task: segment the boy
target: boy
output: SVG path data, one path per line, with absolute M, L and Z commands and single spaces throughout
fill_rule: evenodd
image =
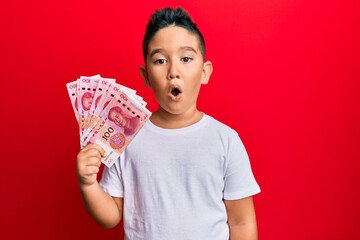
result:
M 144 126 L 112 168 L 105 168 L 100 184 L 96 180 L 104 150 L 95 144 L 91 144 L 82 149 L 77 156 L 77 169 L 79 177 L 79 185 L 87 210 L 98 223 L 105 227 L 114 227 L 124 218 L 125 239 L 134 240 L 138 239 L 155 240 L 214 240 L 257 239 L 257 230 L 255 213 L 252 196 L 260 191 L 252 173 L 247 153 L 238 135 L 235 131 L 198 110 L 196 104 L 200 86 L 207 83 L 212 72 L 212 63 L 205 60 L 205 45 L 202 35 L 187 13 L 181 8 L 165 8 L 154 13 L 147 26 L 143 44 L 145 65 L 139 69 L 147 87 L 151 87 L 160 106 Z

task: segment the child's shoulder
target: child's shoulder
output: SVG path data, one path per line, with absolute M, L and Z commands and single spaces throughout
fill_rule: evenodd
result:
M 205 114 L 204 113 L 204 118 L 206 118 L 209 125 L 208 126 L 209 131 L 210 129 L 216 131 L 220 134 L 224 134 L 229 136 L 232 137 L 238 136 L 238 135 L 237 131 L 232 128 L 224 123 L 220 121 L 209 115 Z

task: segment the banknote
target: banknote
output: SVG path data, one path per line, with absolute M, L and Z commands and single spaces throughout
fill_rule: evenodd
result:
M 105 165 L 110 167 L 137 134 L 152 114 L 146 107 L 147 104 L 142 97 L 136 94 L 136 90 L 127 87 L 117 83 L 115 79 L 111 78 L 104 78 L 99 75 L 86 77 L 82 76 L 75 81 L 70 82 L 66 84 L 68 93 L 75 116 L 78 121 L 80 132 L 80 144 L 81 148 L 85 146 L 89 143 L 96 143 L 103 147 L 107 154 L 102 160 Z
M 91 107 L 96 90 L 98 84 L 100 79 L 100 78 L 101 77 L 98 75 L 90 77 L 81 76 L 77 81 L 77 93 L 78 111 L 79 119 L 80 135 L 82 135 L 84 131 L 85 121 Z
M 80 141 L 81 146 L 85 146 L 89 141 L 92 136 L 96 135 L 103 125 L 103 122 L 101 118 L 104 110 L 118 92 L 121 91 L 131 97 L 132 101 L 145 106 L 146 102 L 142 100 L 142 97 L 136 95 L 136 91 L 132 89 L 117 83 L 113 83 L 109 85 L 109 86 L 99 99 L 96 99 L 93 103 L 95 106 L 95 110 L 91 115 L 89 114 L 87 118 L 91 118 L 88 123 L 84 129 L 83 133 L 81 134 Z
M 73 81 L 66 84 L 68 93 L 70 98 L 71 104 L 75 115 L 77 122 L 79 118 L 78 114 L 77 91 L 77 81 Z
M 101 124 L 102 122 L 100 117 L 102 112 L 110 102 L 115 95 L 117 94 L 121 87 L 118 83 L 113 83 L 108 85 L 107 89 L 101 95 L 101 97 L 96 99 L 94 103 L 94 110 L 90 117 L 91 117 L 91 119 L 81 135 L 80 140 L 81 146 L 85 146 L 88 142 L 90 138 L 88 137 L 94 135 L 95 135 L 102 126 Z
M 93 122 L 96 121 L 95 116 L 94 117 L 96 108 L 99 103 L 101 98 L 105 95 L 106 95 L 110 86 L 115 83 L 115 79 L 109 78 L 100 78 L 99 82 L 96 88 L 92 103 L 84 124 L 83 132 L 81 136 L 81 141 L 85 141 L 83 139 L 88 135 L 89 131 L 93 126 Z
M 112 99 L 102 112 L 100 116 L 101 122 L 101 127 L 96 133 L 92 135 L 89 141 L 100 145 L 106 152 L 106 156 L 102 158 L 102 162 L 107 166 L 110 167 L 132 140 L 143 126 L 145 122 L 149 119 L 151 112 L 142 106 L 131 94 L 127 94 L 120 90 Z

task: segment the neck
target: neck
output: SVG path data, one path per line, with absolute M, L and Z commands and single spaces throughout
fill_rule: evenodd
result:
M 194 109 L 186 113 L 180 114 L 173 114 L 166 111 L 160 107 L 151 117 L 150 119 L 152 123 L 159 127 L 169 129 L 173 129 L 186 127 L 196 123 L 196 122 L 200 121 L 203 116 L 203 113 L 202 113 L 196 109 Z

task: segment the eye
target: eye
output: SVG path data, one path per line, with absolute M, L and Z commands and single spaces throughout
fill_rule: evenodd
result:
M 167 60 L 163 58 L 159 59 L 158 59 L 154 61 L 154 63 L 160 65 L 166 63 Z
M 186 63 L 191 62 L 193 59 L 194 58 L 188 57 L 184 57 L 180 60 Z

